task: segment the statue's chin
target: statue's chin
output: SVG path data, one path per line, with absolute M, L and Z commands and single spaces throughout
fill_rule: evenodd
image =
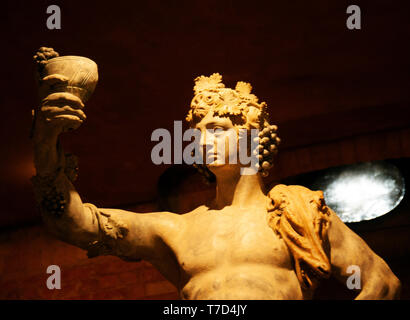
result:
M 207 167 L 211 169 L 211 168 L 215 168 L 222 167 L 227 165 L 227 163 L 222 161 L 223 160 L 216 159 L 215 160 L 208 164 L 207 163 Z
M 235 174 L 238 173 L 241 166 L 237 164 L 229 164 L 216 161 L 210 164 L 207 164 L 208 169 L 214 174 L 217 176 L 223 172 Z

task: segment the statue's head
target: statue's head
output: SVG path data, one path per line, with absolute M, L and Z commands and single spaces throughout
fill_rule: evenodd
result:
M 226 132 L 230 129 L 235 129 L 236 133 L 241 129 L 246 129 L 248 133 L 252 129 L 259 129 L 259 144 L 258 146 L 259 154 L 258 158 L 259 162 L 257 166 L 259 171 L 264 176 L 268 176 L 268 170 L 273 166 L 273 158 L 277 151 L 277 147 L 280 141 L 276 133 L 277 127 L 274 125 L 270 125 L 268 120 L 267 105 L 265 102 L 258 103 L 258 99 L 255 95 L 251 93 L 252 88 L 249 83 L 241 82 L 237 83 L 235 89 L 226 88 L 222 81 L 222 75 L 215 73 L 208 77 L 202 76 L 195 78 L 194 94 L 188 114 L 186 118 L 192 128 L 200 129 L 205 134 L 206 129 L 221 129 Z M 216 158 L 214 163 L 207 166 L 212 170 L 212 166 L 219 166 L 218 161 Z M 199 170 L 204 170 L 204 166 L 198 166 Z M 230 150 L 224 154 L 228 158 Z M 218 135 L 214 139 L 219 140 Z M 237 133 L 236 137 L 241 137 Z M 220 135 L 224 139 L 227 137 Z M 250 142 L 246 145 L 250 146 Z

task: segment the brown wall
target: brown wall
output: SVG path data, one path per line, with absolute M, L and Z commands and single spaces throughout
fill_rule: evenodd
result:
M 105 256 L 88 259 L 85 251 L 60 241 L 53 237 L 41 224 L 2 232 L 0 236 L 0 299 L 174 299 L 179 298 L 175 288 L 168 282 L 147 262 L 130 263 L 113 256 Z M 46 272 L 48 265 L 58 265 L 61 269 L 61 290 L 49 290 L 46 285 L 46 281 L 49 276 Z
M 403 158 L 410 157 L 410 128 L 401 128 L 403 129 L 389 130 L 363 134 L 310 145 L 285 149 L 279 153 L 276 166 L 272 173 L 272 180 L 278 180 L 287 177 L 299 174 L 323 169 L 334 166 L 376 160 L 382 160 L 392 158 Z

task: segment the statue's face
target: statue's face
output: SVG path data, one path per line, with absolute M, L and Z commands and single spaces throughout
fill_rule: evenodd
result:
M 229 117 L 220 117 L 214 114 L 214 113 L 211 109 L 203 119 L 194 126 L 201 131 L 200 150 L 204 162 L 211 171 L 214 168 L 228 165 L 238 165 L 236 164 L 230 164 L 229 158 L 230 160 L 238 154 L 238 144 L 237 131 Z M 229 143 L 231 140 L 231 148 Z
M 211 171 L 216 167 L 227 166 L 241 166 L 241 172 L 248 167 L 245 163 L 250 164 L 253 173 L 257 167 L 264 177 L 273 164 L 273 156 L 277 153 L 277 145 L 281 142 L 276 133 L 277 127 L 273 125 L 269 125 L 267 109 L 267 104 L 263 102 L 259 103 L 257 97 L 251 93 L 252 89 L 251 84 L 241 81 L 236 84 L 235 89 L 225 88 L 220 74 L 215 73 L 208 77 L 202 76 L 196 78 L 194 89 L 195 95 L 191 102 L 191 106 L 186 118 L 191 127 L 201 130 L 201 151 L 204 162 Z M 237 161 L 230 161 L 233 157 Z M 254 174 L 247 170 L 247 174 Z M 206 130 L 215 130 L 212 133 Z M 241 161 L 244 165 L 242 169 Z

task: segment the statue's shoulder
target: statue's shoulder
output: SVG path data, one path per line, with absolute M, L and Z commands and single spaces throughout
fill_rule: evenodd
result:
M 298 185 L 291 185 L 277 184 L 269 191 L 267 195 L 270 201 L 270 209 L 276 208 L 280 206 L 286 205 L 287 206 L 292 205 L 292 207 L 301 207 L 305 208 L 310 207 L 314 203 L 319 210 L 324 210 L 326 206 L 323 193 L 321 190 L 312 190 L 306 187 Z
M 299 185 L 292 185 L 278 184 L 274 186 L 273 186 L 268 193 L 268 196 L 274 194 L 279 194 L 284 193 L 282 194 L 287 194 L 291 193 L 295 195 L 300 195 L 300 196 L 304 195 L 309 196 L 315 196 L 313 195 L 323 196 L 323 192 L 320 190 L 315 191 L 303 186 Z
M 268 213 L 268 223 L 272 230 L 284 240 L 295 261 L 295 270 L 300 283 L 305 289 L 314 288 L 318 279 L 327 278 L 330 274 L 331 267 L 327 253 L 323 245 L 327 240 L 328 219 L 329 211 L 325 204 L 322 191 L 314 191 L 299 185 L 289 185 L 277 184 L 268 193 L 269 200 L 267 209 Z

